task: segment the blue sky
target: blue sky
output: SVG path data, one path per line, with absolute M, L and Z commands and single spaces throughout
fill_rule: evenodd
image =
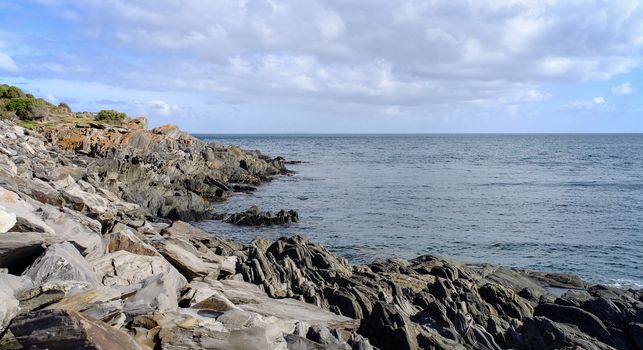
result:
M 134 116 L 147 115 L 152 126 L 171 123 L 193 132 L 232 133 L 329 132 L 399 133 L 432 132 L 643 132 L 643 1 L 541 0 L 356 1 L 268 0 L 223 1 L 137 0 L 47 0 L 19 1 L 0 0 L 0 82 L 13 84 L 53 102 L 67 101 L 75 111 L 117 109 Z

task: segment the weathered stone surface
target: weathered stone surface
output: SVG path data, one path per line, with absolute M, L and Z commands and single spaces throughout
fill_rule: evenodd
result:
M 11 326 L 11 331 L 16 338 L 25 348 L 36 349 L 66 350 L 73 349 L 107 349 L 138 350 L 143 349 L 129 335 L 121 331 L 117 330 L 102 322 L 73 311 L 55 310 L 42 310 L 20 315 L 15 318 Z
M 30 277 L 35 284 L 40 285 L 47 282 L 58 281 L 79 281 L 86 282 L 97 287 L 99 284 L 95 274 L 87 262 L 74 246 L 68 242 L 51 245 L 40 258 L 39 258 L 23 272 L 23 275 Z
M 186 279 L 170 264 L 166 260 L 159 256 L 148 256 L 138 255 L 125 251 L 120 250 L 106 255 L 92 262 L 92 266 L 99 280 L 104 285 L 108 286 L 119 285 L 123 286 L 140 283 L 152 276 L 163 274 L 166 279 L 172 280 L 178 291 L 182 290 L 187 284 Z
M 121 250 L 126 251 L 138 255 L 156 256 L 160 254 L 150 245 L 144 242 L 129 229 L 124 229 L 104 236 L 108 253 L 115 252 Z

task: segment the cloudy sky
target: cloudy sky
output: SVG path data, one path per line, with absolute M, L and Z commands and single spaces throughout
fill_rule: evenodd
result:
M 0 0 L 0 81 L 16 85 L 53 102 L 66 101 L 76 110 L 120 109 L 132 115 L 148 115 L 153 126 L 172 122 L 192 132 L 235 133 L 313 132 L 643 132 L 643 0 L 399 0 L 228 0 Z

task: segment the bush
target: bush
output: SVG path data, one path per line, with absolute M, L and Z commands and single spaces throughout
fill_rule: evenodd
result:
M 5 106 L 6 111 L 12 111 L 22 120 L 43 120 L 47 118 L 49 113 L 48 107 L 45 101 L 39 99 L 21 98 L 14 98 L 9 101 Z
M 3 84 L 1 85 L 0 86 L 0 98 L 11 99 L 19 98 L 25 96 L 24 92 L 20 89 L 14 86 L 6 85 L 7 84 Z
M 102 110 L 97 113 L 96 118 L 97 120 L 104 121 L 122 121 L 127 118 L 127 114 L 113 110 Z

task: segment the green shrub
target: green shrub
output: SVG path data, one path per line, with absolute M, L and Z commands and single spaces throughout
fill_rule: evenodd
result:
M 9 99 L 19 98 L 25 96 L 24 92 L 20 89 L 17 87 L 4 84 L 3 84 L 1 85 L 0 86 L 0 98 L 4 98 Z
M 113 110 L 102 110 L 97 113 L 96 118 L 97 120 L 104 121 L 118 121 L 118 122 L 122 121 L 127 118 L 127 114 Z
M 49 113 L 49 109 L 46 102 L 40 99 L 32 99 L 24 97 L 22 98 L 12 98 L 5 106 L 6 111 L 12 111 L 22 120 L 43 120 L 47 118 Z

